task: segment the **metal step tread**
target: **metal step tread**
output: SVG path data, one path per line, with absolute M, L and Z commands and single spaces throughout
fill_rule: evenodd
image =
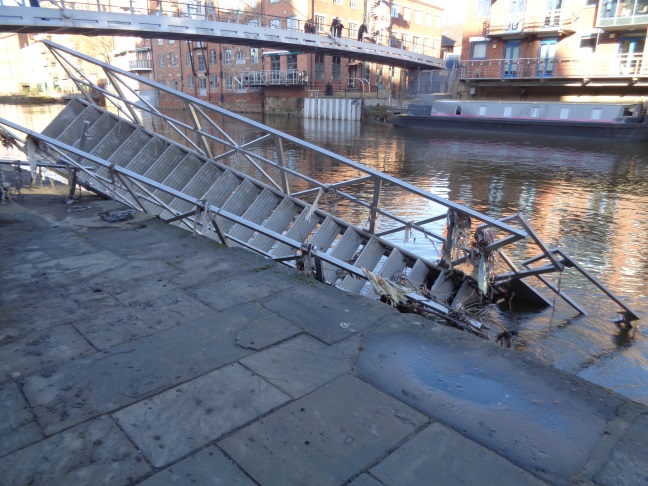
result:
M 282 201 L 264 224 L 263 226 L 268 229 L 281 234 L 293 220 L 299 211 L 299 207 L 294 204 L 290 199 L 287 198 Z M 250 241 L 250 245 L 264 252 L 268 252 L 276 242 L 273 238 L 258 234 Z
M 371 238 L 364 246 L 353 265 L 360 269 L 364 268 L 365 270 L 373 271 L 380 260 L 385 253 L 386 249 L 376 238 Z M 359 292 L 365 284 L 366 280 L 357 278 L 351 275 L 347 275 L 340 285 L 340 288 L 353 292 Z
M 264 189 L 245 212 L 242 217 L 251 222 L 261 225 L 272 211 L 274 210 L 281 200 L 278 196 L 268 189 Z M 254 236 L 255 231 L 240 224 L 235 224 L 228 233 L 228 235 L 241 241 L 247 241 Z

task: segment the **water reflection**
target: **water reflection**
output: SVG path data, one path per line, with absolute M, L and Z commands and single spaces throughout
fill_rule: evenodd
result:
M 490 137 L 440 136 L 430 131 L 398 129 L 384 124 L 274 117 L 267 117 L 264 122 L 273 127 L 416 185 L 433 193 L 497 217 L 521 212 L 549 245 L 558 245 L 621 296 L 639 313 L 648 315 L 648 152 L 645 144 L 629 145 L 576 141 L 538 140 L 516 137 Z M 584 279 L 569 271 L 551 280 L 588 311 L 588 316 L 578 316 L 572 308 L 557 300 L 556 308 L 534 313 L 519 309 L 505 324 L 519 331 L 516 347 L 560 368 L 568 370 L 648 404 L 648 339 L 642 328 L 633 336 L 620 332 L 610 320 L 616 316 L 616 307 Z M 327 183 L 359 176 L 356 170 L 287 145 L 285 149 L 287 164 Z M 420 220 L 443 211 L 434 204 L 393 191 L 386 185 L 382 197 L 383 206 L 413 220 Z M 46 125 L 59 107 L 15 107 L 3 105 L 1 116 L 40 130 Z M 215 120 L 241 143 L 260 135 L 256 129 L 236 126 L 224 120 Z M 359 224 L 365 223 L 366 211 L 341 201 L 337 206 L 338 213 Z M 433 243 L 420 237 L 407 243 L 407 249 L 430 257 L 438 254 Z M 261 175 L 242 160 L 230 156 L 229 164 L 256 177 Z M 536 255 L 529 246 L 520 246 L 517 257 Z M 292 180 L 293 191 L 309 186 L 304 181 Z M 372 188 L 360 185 L 355 190 L 360 194 L 369 194 Z M 213 143 L 211 147 L 216 153 L 225 149 L 226 144 Z M 272 148 L 264 148 L 263 155 L 272 160 L 275 156 Z M 403 234 L 394 234 L 391 238 L 402 244 Z M 179 140 L 178 134 L 170 130 L 166 136 Z M 214 127 L 208 127 L 215 136 L 223 137 Z M 336 201 L 324 201 L 332 208 Z M 441 221 L 435 229 L 441 231 Z

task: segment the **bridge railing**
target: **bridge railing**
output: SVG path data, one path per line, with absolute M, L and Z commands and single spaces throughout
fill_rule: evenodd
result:
M 307 71 L 291 70 L 266 70 L 264 71 L 246 71 L 241 73 L 239 77 L 239 82 L 244 86 L 267 86 L 278 85 L 287 86 L 291 85 L 304 86 L 308 85 L 308 75 Z
M 298 32 L 334 38 L 331 32 L 331 24 L 317 24 L 311 29 L 307 28 L 308 19 L 295 16 L 277 16 L 269 15 L 248 7 L 240 9 L 229 9 L 198 2 L 159 1 L 153 6 L 138 0 L 115 0 L 108 2 L 97 0 L 91 1 L 40 0 L 40 6 L 44 8 L 52 8 L 116 13 L 128 13 L 134 15 L 150 15 L 182 18 L 188 20 L 221 22 Z M 386 34 L 386 30 L 379 33 L 369 33 L 363 36 L 363 42 L 397 48 L 437 58 L 441 57 L 440 49 L 422 45 L 413 41 L 390 38 Z M 357 29 L 347 26 L 341 32 L 340 38 L 345 39 L 357 40 Z M 20 5 L 29 6 L 31 0 L 0 0 L 0 5 L 13 6 Z

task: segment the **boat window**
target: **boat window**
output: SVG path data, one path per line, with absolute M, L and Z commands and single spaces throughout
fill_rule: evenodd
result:
M 599 120 L 601 119 L 602 109 L 600 108 L 594 108 L 593 110 L 592 108 L 591 119 L 594 120 Z
M 480 106 L 479 111 L 479 116 L 485 116 L 486 112 L 486 106 Z
M 505 107 L 504 110 L 503 116 L 506 117 L 511 117 L 512 109 L 511 107 Z
M 559 118 L 562 119 L 567 119 L 569 114 L 569 109 L 567 108 L 563 108 L 560 110 L 560 114 Z
M 533 118 L 538 118 L 539 116 L 539 107 L 533 107 L 531 111 L 530 117 Z
M 621 116 L 627 117 L 631 117 L 635 116 L 635 107 L 633 106 L 625 106 L 623 110 L 623 115 Z
M 461 105 L 458 105 L 456 106 L 455 115 L 461 115 L 462 113 L 462 109 Z

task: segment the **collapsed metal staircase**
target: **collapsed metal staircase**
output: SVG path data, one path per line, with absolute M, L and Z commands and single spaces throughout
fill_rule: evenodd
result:
M 621 307 L 621 320 L 626 324 L 639 318 L 635 313 L 561 250 L 548 248 L 520 214 L 497 220 L 345 158 L 219 108 L 52 43 L 46 43 L 85 96 L 70 103 L 40 134 L 5 120 L 0 120 L 2 140 L 30 153 L 29 144 L 35 144 L 42 165 L 63 166 L 68 177 L 91 190 L 228 245 L 239 245 L 276 260 L 302 269 L 321 281 L 352 293 L 386 297 L 390 302 L 423 308 L 478 329 L 481 323 L 464 311 L 515 297 L 548 306 L 549 302 L 524 280 L 532 276 L 538 279 L 580 313 L 585 311 L 542 275 L 562 271 L 567 267 L 575 268 Z M 326 183 L 314 180 L 288 164 L 285 148 L 289 144 L 357 170 L 359 177 Z M 422 221 L 411 221 L 380 206 L 381 189 L 387 185 L 433 205 L 439 212 Z M 178 121 L 146 101 L 127 81 L 134 79 L 182 102 L 193 123 Z M 417 232 L 444 245 L 438 261 L 428 261 L 383 237 L 398 232 Z M 115 90 L 111 92 L 88 81 L 67 54 L 102 67 Z M 325 200 L 327 196 L 352 203 L 366 215 L 366 225 L 353 224 L 334 215 L 335 206 Z M 524 239 L 540 250 L 538 256 L 516 263 L 503 249 Z M 241 122 L 260 131 L 257 137 L 239 143 L 227 129 L 227 123 Z M 101 93 L 113 108 L 112 112 L 95 104 L 89 93 Z M 507 269 L 503 272 L 486 271 L 488 262 L 497 257 Z M 447 220 L 445 236 L 429 228 L 428 224 Z M 361 186 L 370 189 L 368 199 L 352 189 Z M 254 175 L 236 168 L 242 162 L 247 163 Z M 381 218 L 391 222 L 380 232 L 377 221 Z M 301 190 L 290 190 L 295 181 L 300 182 Z M 22 139 L 12 129 L 28 136 Z M 151 118 L 147 123 L 142 120 L 143 114 Z M 224 119 L 220 125 L 215 114 Z

